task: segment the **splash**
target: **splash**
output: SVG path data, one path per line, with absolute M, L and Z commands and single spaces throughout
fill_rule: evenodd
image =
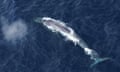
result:
M 17 40 L 22 40 L 27 34 L 27 27 L 25 23 L 25 22 L 20 19 L 15 21 L 10 24 L 9 23 L 6 18 L 1 18 L 2 28 L 2 32 L 5 40 L 11 42 L 15 43 Z
M 83 41 L 85 40 L 81 40 L 83 39 L 79 37 L 71 27 L 65 26 L 67 25 L 63 22 L 59 20 L 54 19 L 49 17 L 41 17 L 43 18 L 38 18 L 34 20 L 36 21 L 34 22 L 41 23 L 46 27 L 53 32 L 57 32 L 61 34 L 63 36 L 68 40 L 72 41 L 75 45 L 79 45 L 84 51 L 86 55 L 89 55 L 91 60 L 94 60 L 94 64 L 93 62 L 90 67 L 92 67 L 99 63 L 109 59 L 110 58 L 100 58 L 99 54 L 94 50 L 88 47 L 88 45 Z

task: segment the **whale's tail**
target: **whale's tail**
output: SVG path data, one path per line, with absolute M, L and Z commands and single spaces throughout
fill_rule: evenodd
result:
M 98 64 L 105 61 L 111 59 L 109 58 L 105 57 L 107 58 L 98 58 L 94 60 L 94 61 L 90 66 L 90 68 L 92 68 Z

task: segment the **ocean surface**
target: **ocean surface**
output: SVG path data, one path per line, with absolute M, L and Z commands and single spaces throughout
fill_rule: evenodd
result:
M 120 0 L 0 0 L 0 72 L 118 72 L 120 71 L 116 71 L 116 67 L 120 69 L 120 15 Z M 101 68 L 106 66 L 106 62 L 105 64 L 103 61 L 103 64 L 100 69 L 97 65 L 91 69 L 90 66 L 93 62 L 84 52 L 83 49 L 78 46 L 75 46 L 72 42 L 68 41 L 58 33 L 54 33 L 49 30 L 40 23 L 37 23 L 33 20 L 38 17 L 50 17 L 56 19 L 57 19 L 66 23 L 66 25 L 74 29 L 77 34 L 87 43 L 89 47 L 97 52 L 100 56 L 101 57 L 107 57 L 111 58 L 114 63 L 115 67 L 110 67 L 110 65 L 107 66 L 109 68 Z M 25 38 L 21 37 L 18 39 L 18 37 L 13 37 L 9 39 L 10 38 L 5 39 L 5 34 L 4 36 L 2 28 L 6 22 L 9 26 L 10 25 L 16 21 L 17 20 L 23 21 L 26 25 L 27 29 L 26 33 L 28 34 L 24 37 Z M 21 33 L 24 31 L 20 31 L 17 33 Z M 12 34 L 13 36 L 16 34 Z M 113 69 L 111 70 L 108 69 Z

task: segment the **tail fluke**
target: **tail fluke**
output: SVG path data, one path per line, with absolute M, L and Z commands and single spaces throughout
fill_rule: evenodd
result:
M 91 60 L 95 61 L 90 65 L 90 68 L 94 67 L 96 64 L 97 66 L 97 64 L 110 59 L 110 58 L 105 57 L 107 58 L 101 58 L 98 53 L 94 50 L 89 48 L 84 48 L 84 50 L 87 56 L 88 55 L 89 55 Z
M 92 64 L 91 63 L 90 68 L 94 67 L 95 66 L 100 63 L 110 59 L 111 58 L 96 58 Z

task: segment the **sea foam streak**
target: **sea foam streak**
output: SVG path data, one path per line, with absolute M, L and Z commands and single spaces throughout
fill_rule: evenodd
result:
M 89 48 L 85 42 L 78 36 L 72 28 L 68 26 L 63 22 L 59 20 L 54 19 L 49 17 L 41 17 L 43 18 L 39 18 L 35 19 L 35 22 L 40 23 L 41 23 L 46 27 L 53 32 L 57 32 L 61 34 L 63 36 L 68 40 L 72 41 L 75 45 L 79 45 L 80 47 L 84 49 L 85 54 L 90 56 L 90 59 L 94 60 L 94 63 L 90 66 L 92 67 L 99 63 L 100 62 L 110 59 L 108 58 L 100 58 L 98 54 L 95 50 Z

